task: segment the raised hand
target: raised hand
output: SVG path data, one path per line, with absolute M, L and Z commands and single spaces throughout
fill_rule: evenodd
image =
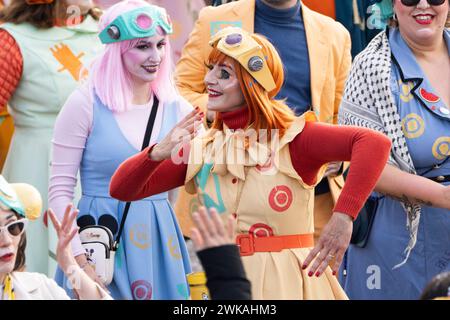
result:
M 215 208 L 211 208 L 208 213 L 205 207 L 200 207 L 198 211 L 193 213 L 192 216 L 195 226 L 191 231 L 191 238 L 194 244 L 196 251 L 200 251 L 205 249 L 224 245 L 233 244 L 235 243 L 235 219 L 231 216 L 228 217 L 226 228 Z
M 58 238 L 57 250 L 56 251 L 57 261 L 60 266 L 65 273 L 73 266 L 78 264 L 77 263 L 72 253 L 71 246 L 70 244 L 72 240 L 78 232 L 78 227 L 73 227 L 76 218 L 78 214 L 78 210 L 73 210 L 73 205 L 69 204 L 66 208 L 63 220 L 61 224 L 52 209 L 48 209 L 48 214 L 52 222 L 57 234 Z
M 152 148 L 149 155 L 152 160 L 157 161 L 161 161 L 170 158 L 174 151 L 176 153 L 184 142 L 188 142 L 194 138 L 200 129 L 204 113 L 197 107 L 175 126 L 166 136 L 163 140 Z

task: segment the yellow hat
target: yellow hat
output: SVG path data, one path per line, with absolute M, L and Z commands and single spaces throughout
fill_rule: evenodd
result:
M 0 208 L 14 211 L 23 217 L 33 220 L 37 219 L 40 215 L 42 208 L 42 199 L 38 190 L 30 184 L 20 183 L 9 184 L 0 174 Z
M 266 61 L 266 58 L 263 53 L 261 45 L 251 37 L 249 33 L 238 27 L 226 27 L 211 37 L 209 44 L 228 56 L 238 61 L 265 90 L 269 92 L 276 88 L 275 82 Z

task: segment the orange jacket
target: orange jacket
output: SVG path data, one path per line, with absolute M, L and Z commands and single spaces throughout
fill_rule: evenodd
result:
M 315 12 L 302 5 L 302 10 L 308 45 L 311 73 L 311 91 L 313 107 L 321 122 L 337 122 L 337 115 L 345 84 L 351 65 L 351 44 L 349 32 L 339 23 L 330 18 Z M 254 22 L 255 0 L 240 0 L 216 7 L 206 7 L 200 11 L 199 17 L 187 43 L 184 48 L 176 69 L 176 82 L 181 94 L 192 104 L 205 109 L 207 100 L 203 79 L 208 69 L 204 64 L 211 50 L 208 44 L 210 36 L 222 28 L 229 25 L 239 26 L 250 32 L 254 32 Z

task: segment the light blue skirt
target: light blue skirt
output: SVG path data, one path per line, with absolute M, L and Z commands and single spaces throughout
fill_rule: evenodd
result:
M 115 262 L 114 279 L 108 288 L 114 299 L 157 300 L 163 299 L 168 300 L 174 299 L 181 300 L 189 298 L 189 287 L 185 275 L 191 272 L 188 255 L 183 236 L 178 226 L 175 215 L 167 199 L 167 193 L 142 200 L 132 202 L 121 239 L 119 249 L 116 253 Z M 80 212 L 77 224 L 95 223 L 107 226 L 117 235 L 125 204 L 111 198 L 87 196 L 83 195 L 78 206 Z M 71 293 L 63 272 L 59 268 L 56 275 L 57 283 Z

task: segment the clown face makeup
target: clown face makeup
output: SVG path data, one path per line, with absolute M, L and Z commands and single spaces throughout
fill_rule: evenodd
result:
M 208 102 L 207 106 L 209 111 L 226 112 L 232 111 L 243 107 L 245 100 L 241 90 L 240 85 L 230 58 L 226 58 L 223 62 L 207 66 L 210 70 L 205 77 L 205 83 L 208 94 Z
M 131 77 L 134 84 L 150 83 L 155 80 L 161 64 L 165 56 L 166 44 L 166 37 L 162 35 L 156 35 L 156 36 L 140 39 L 133 48 L 126 51 L 122 56 L 124 64 Z
M 17 215 L 12 211 L 0 209 L 0 277 L 13 271 L 17 257 L 17 253 L 22 234 L 26 225 L 26 224 L 17 223 L 18 221 Z

